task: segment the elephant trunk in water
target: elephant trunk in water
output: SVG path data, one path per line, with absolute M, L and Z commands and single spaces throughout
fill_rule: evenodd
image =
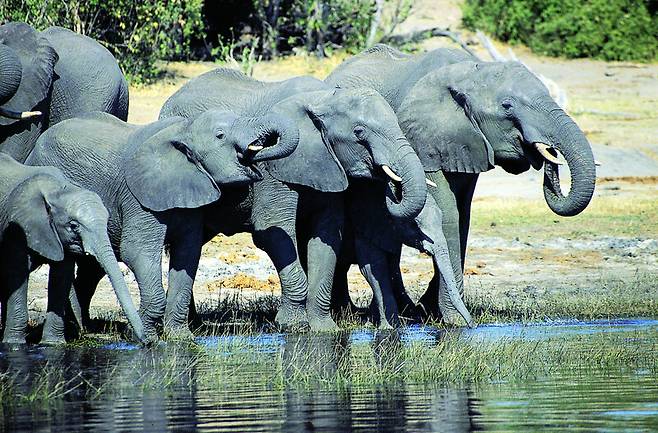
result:
M 142 344 L 147 342 L 142 322 L 131 298 L 128 287 L 124 279 L 111 246 L 109 238 L 106 232 L 100 234 L 83 231 L 81 234 L 84 250 L 88 253 L 95 257 L 102 269 L 106 272 L 120 304 L 136 336 Z M 98 228 L 107 226 L 98 221 Z
M 546 158 L 544 162 L 544 182 L 543 187 L 545 200 L 552 211 L 561 216 L 571 216 L 576 215 L 584 210 L 590 202 L 594 191 L 596 174 L 595 163 L 590 145 L 584 134 L 570 117 L 552 101 L 545 102 L 546 107 L 543 111 L 549 113 L 549 117 L 556 130 L 550 134 L 541 134 L 533 133 L 524 138 L 527 142 L 532 143 L 540 150 L 545 145 L 549 146 L 548 151 L 552 153 L 556 151 L 562 154 L 568 165 L 571 175 L 571 187 L 569 192 L 566 196 L 561 191 L 558 165 Z
M 395 153 L 399 157 L 393 164 L 394 174 L 400 177 L 399 183 L 401 187 L 400 200 L 396 200 L 396 194 L 389 184 L 386 196 L 386 203 L 389 213 L 394 217 L 403 219 L 414 218 L 420 213 L 425 203 L 427 194 L 425 174 L 423 167 L 418 157 L 406 139 L 397 139 L 401 144 Z M 391 174 L 386 173 L 392 178 Z
M 246 120 L 252 126 L 244 129 L 245 131 L 252 130 L 256 131 L 255 136 L 248 137 L 246 141 L 249 145 L 247 149 L 255 153 L 250 158 L 251 162 L 260 162 L 269 160 L 282 158 L 293 153 L 297 146 L 299 141 L 299 130 L 295 123 L 288 117 L 275 114 L 268 114 L 261 117 L 253 118 Z

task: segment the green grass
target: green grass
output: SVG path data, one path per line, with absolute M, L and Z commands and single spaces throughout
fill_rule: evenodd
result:
M 658 236 L 658 191 L 646 195 L 622 199 L 615 197 L 596 197 L 584 212 L 574 217 L 560 217 L 551 212 L 543 201 L 504 199 L 476 199 L 473 205 L 472 216 L 472 237 L 485 236 L 495 236 L 508 239 L 533 240 L 543 240 L 551 238 L 584 239 L 594 239 L 602 236 L 639 237 L 645 238 Z

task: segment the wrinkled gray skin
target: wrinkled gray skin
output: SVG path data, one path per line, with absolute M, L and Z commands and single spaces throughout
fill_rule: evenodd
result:
M 402 178 L 399 197 L 395 197 L 390 188 L 382 198 L 388 213 L 399 218 L 414 218 L 420 211 L 427 195 L 422 166 L 400 129 L 394 113 L 381 96 L 369 89 L 337 90 L 311 77 L 300 77 L 276 83 L 262 83 L 229 69 L 217 69 L 190 81 L 166 102 L 160 116 L 187 115 L 212 107 L 230 108 L 248 115 L 270 111 L 290 117 L 300 128 L 300 142 L 297 150 L 285 159 L 260 165 L 265 179 L 248 189 L 224 191 L 230 198 L 208 210 L 206 222 L 208 236 L 219 232 L 230 235 L 239 232 L 251 232 L 255 244 L 269 255 L 278 272 L 282 287 L 282 298 L 276 321 L 283 328 L 309 327 L 316 331 L 337 329 L 329 310 L 334 269 L 341 242 L 341 232 L 344 219 L 342 192 L 347 188 L 349 178 L 378 179 L 383 185 L 385 177 L 381 167 L 387 165 Z
M 381 203 L 385 192 L 382 186 L 369 181 L 351 181 L 346 198 L 347 219 L 342 252 L 337 265 L 336 279 L 343 278 L 340 285 L 347 285 L 347 272 L 351 264 L 358 264 L 361 272 L 373 290 L 372 312 L 375 320 L 383 330 L 399 325 L 398 304 L 405 309 L 414 304 L 404 290 L 399 264 L 402 244 L 415 248 L 430 255 L 436 267 L 445 281 L 447 302 L 453 305 L 468 326 L 473 326 L 473 321 L 460 296 L 450 261 L 448 245 L 442 230 L 442 213 L 428 189 L 427 199 L 421 213 L 413 219 L 399 219 L 390 217 Z M 402 311 L 406 314 L 414 314 L 414 311 Z
M 138 339 L 145 342 L 142 324 L 112 250 L 107 233 L 108 213 L 99 196 L 92 192 L 79 188 L 66 179 L 60 171 L 52 167 L 31 167 L 20 164 L 7 155 L 0 153 L 0 285 L 3 289 L 0 298 L 4 328 L 3 343 L 24 343 L 28 317 L 27 304 L 28 277 L 30 272 L 43 263 L 50 263 L 50 276 L 48 294 L 47 320 L 51 325 L 43 330 L 42 343 L 64 343 L 64 313 L 69 296 L 74 269 L 74 258 L 87 253 L 108 275 L 121 305 Z
M 87 37 L 59 27 L 51 27 L 40 33 L 25 23 L 8 23 L 0 27 L 0 150 L 9 154 L 19 161 L 24 161 L 41 133 L 58 122 L 86 112 L 105 111 L 126 121 L 128 112 L 128 86 L 116 61 L 109 51 L 95 41 Z M 20 119 L 21 112 L 41 111 L 41 115 Z
M 384 96 L 396 112 L 402 129 L 420 158 L 429 178 L 437 183 L 437 188 L 428 188 L 443 214 L 442 227 L 449 246 L 452 265 L 458 285 L 463 288 L 463 268 L 469 227 L 471 202 L 478 175 L 498 165 L 510 173 L 518 174 L 532 167 L 539 169 L 544 166 L 544 194 L 547 204 L 556 214 L 564 216 L 576 215 L 586 208 L 593 194 L 595 181 L 594 159 L 587 139 L 570 117 L 553 101 L 544 85 L 521 64 L 514 62 L 481 62 L 460 51 L 440 49 L 416 56 L 407 55 L 385 45 L 378 45 L 348 60 L 334 70 L 326 82 L 343 87 L 369 86 Z M 435 276 L 421 302 L 428 313 L 437 314 L 439 309 L 446 322 L 460 322 L 455 306 L 449 304 L 445 285 L 439 281 L 438 271 L 435 266 Z M 546 143 L 552 152 L 563 156 L 571 172 L 571 188 L 567 196 L 561 193 L 557 165 L 547 162 L 534 147 L 534 143 Z M 349 295 L 338 279 L 335 300 L 339 307 L 349 305 Z
M 140 289 L 140 312 L 148 340 L 156 339 L 164 317 L 165 333 L 174 336 L 189 337 L 189 329 L 181 329 L 176 325 L 185 321 L 193 283 L 201 251 L 203 230 L 202 207 L 220 199 L 220 186 L 243 185 L 263 178 L 252 166 L 255 162 L 286 156 L 296 148 L 299 132 L 289 122 L 274 115 L 251 118 L 239 117 L 229 112 L 207 111 L 189 119 L 174 117 L 142 126 L 130 125 L 108 114 L 98 112 L 64 121 L 46 131 L 39 139 L 27 162 L 31 165 L 51 165 L 59 168 L 74 183 L 97 193 L 109 211 L 108 231 L 114 252 L 134 273 Z M 104 272 L 94 261 L 80 260 L 75 286 L 83 320 L 87 320 L 91 297 Z M 162 249 L 166 244 L 169 248 L 170 259 L 168 302 L 165 298 L 161 274 Z M 279 142 L 258 152 L 249 150 L 248 146 L 264 144 L 274 136 L 280 136 Z

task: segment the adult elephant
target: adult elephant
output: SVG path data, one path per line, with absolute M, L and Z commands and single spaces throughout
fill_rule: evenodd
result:
M 438 186 L 429 190 L 443 213 L 442 226 L 449 246 L 453 269 L 459 285 L 463 288 L 463 270 L 469 225 L 472 198 L 479 173 L 489 170 L 496 165 L 513 174 L 544 166 L 544 195 L 549 208 L 558 215 L 571 216 L 582 212 L 591 200 L 595 183 L 595 166 L 591 148 L 585 136 L 572 119 L 553 101 L 544 85 L 524 66 L 515 62 L 482 62 L 461 51 L 440 49 L 419 55 L 407 55 L 385 45 L 378 45 L 348 60 L 334 70 L 326 80 L 330 84 L 347 88 L 369 86 L 384 96 L 396 112 L 402 129 L 420 158 L 429 178 Z M 446 289 L 435 267 L 435 276 L 421 301 L 427 311 L 437 314 L 439 307 L 442 313 L 455 318 L 454 307 L 449 304 Z M 564 157 L 571 173 L 571 187 L 568 194 L 561 193 L 557 153 Z M 336 290 L 336 303 L 348 306 L 349 296 L 346 287 L 340 285 Z
M 188 115 L 213 107 L 230 108 L 247 115 L 272 111 L 290 117 L 300 129 L 300 144 L 288 158 L 261 164 L 264 180 L 245 190 L 228 192 L 234 199 L 219 203 L 207 212 L 206 224 L 208 234 L 222 233 L 251 232 L 255 244 L 269 255 L 278 272 L 282 288 L 281 305 L 276 317 L 277 323 L 285 328 L 309 325 L 312 330 L 329 330 L 337 328 L 329 312 L 334 268 L 341 241 L 341 232 L 344 218 L 342 192 L 348 187 L 348 178 L 376 179 L 383 184 L 390 177 L 396 179 L 397 187 L 390 183 L 382 197 L 388 213 L 398 218 L 414 218 L 420 211 L 426 199 L 425 177 L 420 161 L 403 135 L 393 111 L 382 97 L 370 89 L 336 89 L 310 77 L 299 77 L 279 82 L 263 83 L 229 69 L 217 69 L 192 80 L 175 93 L 163 106 L 160 116 Z M 232 212 L 233 219 L 215 217 Z
M 140 311 L 148 339 L 155 339 L 164 317 L 165 330 L 168 335 L 189 337 L 189 329 L 178 328 L 177 314 L 186 315 L 202 245 L 202 207 L 220 199 L 220 186 L 243 185 L 260 180 L 263 176 L 252 166 L 257 162 L 286 156 L 296 148 L 299 136 L 296 126 L 283 117 L 270 114 L 256 118 L 239 117 L 229 112 L 207 111 L 189 119 L 178 117 L 169 118 L 143 126 L 130 125 L 106 113 L 98 112 L 64 121 L 48 129 L 39 139 L 27 162 L 31 165 L 48 165 L 58 167 L 74 183 L 97 193 L 110 213 L 108 231 L 115 253 L 133 272 L 140 288 Z M 89 304 L 96 287 L 105 272 L 94 260 L 79 260 L 75 289 L 80 302 L 82 319 L 88 319 Z M 164 308 L 167 304 L 163 287 L 161 265 L 163 245 L 169 246 L 170 260 L 168 297 L 170 306 L 186 306 L 182 312 Z M 281 137 L 275 145 L 274 136 Z
M 114 255 L 107 232 L 108 213 L 98 195 L 73 185 L 60 171 L 52 167 L 30 167 L 17 162 L 7 155 L 0 153 L 0 285 L 3 289 L 0 299 L 4 329 L 3 343 L 25 343 L 25 333 L 28 319 L 27 302 L 28 277 L 31 270 L 44 263 L 50 263 L 47 320 L 52 325 L 43 329 L 42 343 L 64 343 L 64 313 L 69 297 L 73 275 L 73 258 L 88 253 L 108 275 L 120 303 L 137 338 L 144 343 L 145 338 L 142 324 Z
M 49 127 L 61 121 L 86 112 L 97 111 L 108 112 L 123 120 L 127 120 L 128 108 L 128 85 L 115 59 L 109 51 L 92 39 L 59 27 L 51 27 L 40 33 L 25 23 L 8 23 L 0 27 L 0 150 L 9 154 L 19 161 L 25 161 L 40 134 Z

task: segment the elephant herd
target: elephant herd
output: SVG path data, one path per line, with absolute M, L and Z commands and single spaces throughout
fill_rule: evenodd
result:
M 412 56 L 385 45 L 377 45 L 343 62 L 324 81 L 305 76 L 265 83 L 222 67 L 190 80 L 165 102 L 158 120 L 146 125 L 127 124 L 128 87 L 114 57 L 94 40 L 54 26 L 40 33 L 22 22 L 0 25 L 0 295 L 4 342 L 24 343 L 27 324 L 27 285 L 29 273 L 41 264 L 49 263 L 48 302 L 42 343 L 63 343 L 66 314 L 82 326 L 88 321 L 91 298 L 101 278 L 107 274 L 136 339 L 145 344 L 164 336 L 191 337 L 188 319 L 194 312 L 193 284 L 203 245 L 218 234 L 251 233 L 256 246 L 268 253 L 279 275 L 282 291 L 276 322 L 283 329 L 335 330 L 335 315 L 354 307 L 349 296 L 346 273 L 356 263 L 373 290 L 372 317 L 382 327 L 398 326 L 401 311 L 413 317 L 432 315 L 449 324 L 474 326 L 463 300 L 463 272 L 471 205 L 478 174 L 498 166 L 513 174 L 544 167 L 544 196 L 550 209 L 563 217 L 578 214 L 588 205 L 594 191 L 595 165 L 589 143 L 574 121 L 553 101 L 544 85 L 527 68 L 515 62 L 484 62 L 460 50 L 440 49 Z M 400 271 L 400 253 L 403 243 L 431 255 L 436 273 L 417 305 L 405 291 Z M 117 261 L 123 262 L 135 275 L 140 295 L 139 311 L 133 303 Z M 571 184 L 567 194 L 561 191 L 558 165 L 565 163 L 569 168 Z M 161 267 L 163 249 L 169 250 L 168 291 L 163 288 Z

